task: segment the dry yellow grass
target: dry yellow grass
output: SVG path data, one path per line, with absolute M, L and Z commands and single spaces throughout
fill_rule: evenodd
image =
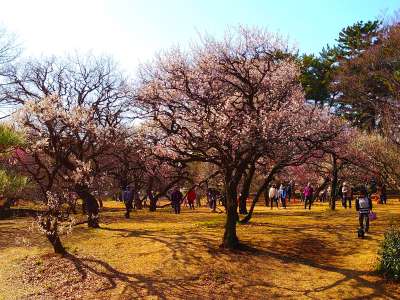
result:
M 62 285 L 71 284 L 72 291 L 65 291 L 65 298 L 120 299 L 267 299 L 275 298 L 296 299 L 400 299 L 400 289 L 398 285 L 387 282 L 374 273 L 378 247 L 384 232 L 392 220 L 400 218 L 400 201 L 390 200 L 388 206 L 380 205 L 375 208 L 379 218 L 371 224 L 371 233 L 363 240 L 356 238 L 357 218 L 355 210 L 345 210 L 339 206 L 336 212 L 329 211 L 326 204 L 316 204 L 311 211 L 302 209 L 299 205 L 289 206 L 288 210 L 271 210 L 262 206 L 257 207 L 250 225 L 238 225 L 238 234 L 241 241 L 250 247 L 246 250 L 231 253 L 218 248 L 223 231 L 224 214 L 214 214 L 204 207 L 193 212 L 184 208 L 182 215 L 173 215 L 168 208 L 152 213 L 145 211 L 133 212 L 130 221 L 123 218 L 122 203 L 106 202 L 102 216 L 102 229 L 92 230 L 80 224 L 70 236 L 62 238 L 71 255 L 66 258 L 48 255 L 52 251 L 44 237 L 27 230 L 31 220 L 27 218 L 0 221 L 0 259 L 2 263 L 0 271 L 0 299 L 43 298 L 55 298 Z M 28 272 L 37 272 L 38 281 L 34 283 L 21 280 L 21 276 L 29 261 L 35 268 Z M 91 286 L 84 295 L 78 292 L 78 282 Z M 56 273 L 65 279 L 60 287 L 55 283 Z M 91 280 L 97 280 L 97 284 L 91 284 Z M 46 267 L 52 270 L 46 274 Z

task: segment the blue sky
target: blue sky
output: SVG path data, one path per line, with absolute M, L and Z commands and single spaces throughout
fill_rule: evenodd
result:
M 121 67 L 130 73 L 134 72 L 139 62 L 146 62 L 159 50 L 178 44 L 185 46 L 200 33 L 205 32 L 216 35 L 222 35 L 227 26 L 241 24 L 265 27 L 271 31 L 277 31 L 286 36 L 303 52 L 317 52 L 328 43 L 332 44 L 342 28 L 359 20 L 368 20 L 384 15 L 389 15 L 400 8 L 400 0 L 297 0 L 281 0 L 275 1 L 263 0 L 196 0 L 55 0 L 7 0 L 0 0 L 0 23 L 9 30 L 16 33 L 25 50 L 25 55 L 61 55 L 77 51 L 84 53 L 90 51 L 96 54 L 110 54 L 120 63 Z

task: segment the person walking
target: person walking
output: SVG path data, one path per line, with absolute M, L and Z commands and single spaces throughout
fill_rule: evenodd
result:
M 175 214 L 180 214 L 181 209 L 181 205 L 183 198 L 183 196 L 178 187 L 175 187 L 171 195 L 171 203 L 174 209 Z
M 351 187 L 346 183 L 348 182 L 344 182 L 343 184 L 342 191 L 342 206 L 347 209 L 347 202 L 349 202 L 349 207 L 351 210 L 352 198 L 352 191 Z
M 281 201 L 281 204 L 284 209 L 286 209 L 286 204 L 287 192 L 286 187 L 282 184 L 281 184 L 279 189 L 278 192 L 279 197 Z
M 131 191 L 129 186 L 128 185 L 122 193 L 122 199 L 125 205 L 126 210 L 125 217 L 125 218 L 129 218 L 130 216 L 130 211 L 131 211 L 133 207 L 132 202 L 133 204 L 133 198 L 132 191 Z
M 194 210 L 194 203 L 196 199 L 196 193 L 194 188 L 192 188 L 188 193 L 186 197 L 188 202 L 189 208 L 193 210 Z
M 279 208 L 278 203 L 278 191 L 275 184 L 273 184 L 270 189 L 269 192 L 269 196 L 271 209 L 273 208 L 273 204 L 275 201 L 277 208 Z
M 369 214 L 372 210 L 372 202 L 370 196 L 369 198 L 367 192 L 364 188 L 363 190 L 362 188 L 360 197 L 356 199 L 356 209 L 359 213 L 359 222 L 360 228 L 364 230 L 364 232 L 368 232 L 369 230 Z
M 309 182 L 306 187 L 305 187 L 303 192 L 304 198 L 304 209 L 306 209 L 308 203 L 309 209 L 310 211 L 312 203 L 313 198 L 313 194 L 314 192 L 310 182 Z
M 213 188 L 209 188 L 208 192 L 209 206 L 212 210 L 212 212 L 216 212 L 217 198 L 217 190 Z
M 133 199 L 133 203 L 134 209 L 142 209 L 142 204 L 140 196 L 140 192 L 135 188 L 136 189 L 132 189 L 131 191 Z
M 383 184 L 380 189 L 380 203 L 383 204 L 387 204 L 387 194 L 385 185 Z
M 288 203 L 290 203 L 293 191 L 294 191 L 294 184 L 293 180 L 290 180 L 290 181 L 286 189 L 287 193 L 287 197 Z
M 327 189 L 327 199 L 326 199 L 329 203 L 331 199 L 331 193 L 332 189 L 330 184 Z
M 320 202 L 324 203 L 326 201 L 327 197 L 327 189 L 324 189 L 324 190 L 320 192 L 320 197 L 319 195 Z

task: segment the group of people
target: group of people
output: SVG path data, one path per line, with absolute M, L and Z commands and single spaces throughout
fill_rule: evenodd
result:
M 276 184 L 274 184 L 270 187 L 268 195 L 271 208 L 272 209 L 275 202 L 277 209 L 279 206 L 279 202 L 281 202 L 282 208 L 286 208 L 287 201 L 290 202 L 292 194 L 292 185 L 291 181 L 288 185 L 282 184 L 280 185 L 279 189 L 278 189 Z
M 279 201 L 285 210 L 287 206 L 287 202 L 291 203 L 290 202 L 293 195 L 294 187 L 293 182 L 291 181 L 287 185 L 282 183 L 278 189 L 276 184 L 274 184 L 270 187 L 268 195 L 271 209 L 273 208 L 274 204 L 276 204 L 276 207 L 279 208 Z M 305 187 L 302 192 L 302 199 L 304 202 L 304 206 L 306 210 L 307 207 L 311 210 L 312 201 L 313 203 L 314 189 L 309 182 Z
M 195 202 L 197 199 L 197 195 L 194 188 L 190 189 L 188 193 L 184 196 L 180 190 L 179 187 L 175 187 L 172 192 L 170 198 L 172 207 L 173 207 L 175 214 L 180 214 L 181 210 L 181 206 L 184 201 L 187 201 L 188 204 L 190 209 L 194 210 L 195 208 Z
M 360 196 L 356 198 L 355 205 L 358 212 L 360 229 L 364 233 L 369 231 L 369 222 L 372 211 L 372 206 L 371 193 L 368 193 L 368 189 L 364 187 L 360 191 Z M 275 204 L 278 209 L 280 201 L 282 207 L 286 209 L 288 201 L 290 203 L 291 199 L 294 194 L 294 185 L 291 180 L 288 184 L 281 183 L 278 190 L 276 183 L 271 185 L 268 194 L 271 210 Z M 170 195 L 171 205 L 175 214 L 180 214 L 182 204 L 187 203 L 190 209 L 195 210 L 195 203 L 200 207 L 199 198 L 194 188 L 190 189 L 185 196 L 184 196 L 177 185 L 172 191 Z M 129 218 L 130 211 L 141 204 L 139 192 L 127 186 L 121 193 L 120 198 L 124 203 L 126 207 L 126 212 L 125 217 Z M 217 208 L 217 202 L 225 206 L 223 194 L 218 189 L 212 188 L 207 188 L 207 197 L 208 205 L 214 213 Z M 351 186 L 344 182 L 340 188 L 340 196 L 342 200 L 342 206 L 352 208 L 353 192 Z M 311 209 L 314 198 L 314 190 L 310 182 L 302 189 L 301 198 L 304 203 L 304 209 Z M 380 201 L 383 205 L 387 203 L 387 195 L 385 186 L 383 184 L 379 190 Z
M 195 188 L 191 188 L 185 196 L 182 193 L 179 188 L 180 187 L 175 187 L 172 192 L 170 197 L 171 203 L 175 213 L 178 214 L 180 213 L 182 204 L 187 203 L 190 209 L 194 210 L 195 206 L 200 207 L 201 206 L 200 199 L 196 193 Z M 207 203 L 210 208 L 215 213 L 217 209 L 217 204 L 218 200 L 221 205 L 225 205 L 224 198 L 222 194 L 218 189 L 214 188 L 207 188 Z

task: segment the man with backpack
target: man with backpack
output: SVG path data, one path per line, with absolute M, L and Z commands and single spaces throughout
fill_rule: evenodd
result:
M 372 202 L 370 197 L 368 197 L 367 192 L 364 188 L 363 190 L 362 188 L 360 197 L 356 199 L 356 209 L 359 213 L 359 223 L 360 227 L 363 231 L 361 234 L 365 233 L 369 231 L 369 214 L 372 210 Z

